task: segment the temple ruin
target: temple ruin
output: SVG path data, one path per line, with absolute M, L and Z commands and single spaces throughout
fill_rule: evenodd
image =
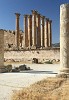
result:
M 16 33 L 15 38 L 16 38 L 15 41 L 16 46 L 19 50 L 20 46 L 24 46 L 22 47 L 25 49 L 32 49 L 43 48 L 47 48 L 52 46 L 52 25 L 51 27 L 52 21 L 48 19 L 50 18 L 46 18 L 46 17 L 39 14 L 38 11 L 32 10 L 32 15 L 24 15 L 24 32 L 23 36 L 24 37 L 20 36 L 19 25 L 19 20 L 20 14 L 19 13 L 15 13 L 16 17 L 16 28 L 15 35 Z M 22 38 L 23 40 L 25 42 L 22 42 Z M 21 42 L 21 45 L 20 44 Z
M 34 10 L 32 10 L 32 15 L 24 15 L 24 37 L 25 41 L 24 39 L 25 43 L 25 47 L 31 49 L 29 48 L 33 49 L 31 48 L 35 49 L 40 48 L 45 48 L 53 46 L 52 45 L 52 25 L 51 27 L 52 21 L 47 18 L 46 17 L 39 14 L 38 11 Z
M 39 49 L 37 48 L 42 49 L 44 49 L 52 47 L 52 20 L 49 20 L 51 19 L 45 17 L 38 13 L 38 11 L 34 10 L 32 10 L 32 14 L 30 15 L 25 14 L 24 17 L 24 26 L 23 24 L 24 28 L 24 32 L 21 30 L 20 29 L 19 20 L 20 22 L 19 18 L 20 20 L 20 13 L 15 13 L 16 21 L 16 29 L 12 31 L 10 30 L 4 30 L 4 49 L 7 50 L 14 50 L 14 49 L 18 50 L 22 49 L 20 50 L 27 49 L 25 50 L 29 49 L 27 50 L 32 49 Z

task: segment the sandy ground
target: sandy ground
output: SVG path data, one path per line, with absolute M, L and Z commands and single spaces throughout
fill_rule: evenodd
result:
M 11 95 L 14 91 L 15 93 L 15 90 L 21 90 L 23 87 L 27 87 L 36 82 L 48 77 L 54 77 L 59 71 L 59 69 L 60 65 L 58 64 L 28 64 L 26 65 L 32 69 L 34 70 L 26 71 L 25 71 L 21 73 L 1 73 L 0 76 L 0 100 L 10 100 Z M 12 66 L 18 66 L 18 64 L 16 65 L 16 64 Z

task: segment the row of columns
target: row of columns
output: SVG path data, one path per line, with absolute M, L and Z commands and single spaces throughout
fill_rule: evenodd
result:
M 46 16 L 40 16 L 42 15 L 38 14 L 38 12 L 34 10 L 32 10 L 32 15 L 24 15 L 24 39 L 25 47 L 32 48 L 32 47 L 35 48 L 33 47 L 38 48 L 43 47 L 41 48 L 46 47 L 51 47 L 52 43 L 52 36 L 51 23 L 52 21 L 47 18 L 44 17 Z M 20 14 L 19 13 L 15 13 L 16 17 L 16 34 L 15 39 L 16 37 L 15 42 L 16 46 L 19 50 L 20 44 L 20 39 L 19 24 L 19 20 Z
M 42 15 L 38 14 L 38 12 L 34 10 L 32 10 L 32 15 L 24 15 L 24 30 L 25 36 L 24 34 L 25 38 L 24 36 L 25 40 L 25 47 L 29 47 L 30 48 L 35 47 L 33 48 L 37 47 L 35 48 L 46 47 L 51 47 L 52 45 L 52 31 L 51 27 L 52 29 L 51 25 L 52 21 L 46 18 L 44 17 L 46 16 L 40 16 Z

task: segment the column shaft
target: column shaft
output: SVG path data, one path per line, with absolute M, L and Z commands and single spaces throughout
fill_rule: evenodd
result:
M 52 30 L 51 25 L 52 21 L 50 19 L 48 22 L 48 38 L 49 42 L 48 43 L 50 44 L 48 44 L 50 48 L 52 45 Z
M 61 72 L 65 73 L 65 74 L 69 73 L 69 4 L 62 4 L 60 7 L 60 62 Z
M 44 38 L 45 42 L 44 40 L 45 44 L 44 42 L 45 47 L 48 47 L 48 19 L 46 17 L 45 22 L 45 33 L 44 31 L 45 36 Z
M 37 13 L 34 9 L 32 12 L 32 46 L 35 47 L 36 47 L 36 15 Z
M 38 33 L 37 38 L 37 46 L 40 47 L 41 47 L 41 25 L 40 21 L 41 23 L 40 14 L 37 15 L 38 19 L 38 31 L 37 35 Z
M 42 22 L 41 33 L 42 31 L 41 36 L 42 34 L 41 39 L 41 46 L 44 47 L 44 18 L 46 17 L 42 16 L 41 15 L 42 19 Z
M 32 15 L 28 15 L 28 38 L 29 48 L 31 48 L 32 44 Z
M 24 16 L 24 37 L 25 43 L 25 47 L 28 47 L 29 46 L 28 39 L 28 22 L 27 17 L 29 16 L 25 15 Z
M 16 36 L 17 40 L 16 38 L 17 42 L 17 47 L 19 50 L 20 42 L 20 38 L 19 25 L 19 18 L 20 14 L 19 13 L 15 13 L 16 17 Z

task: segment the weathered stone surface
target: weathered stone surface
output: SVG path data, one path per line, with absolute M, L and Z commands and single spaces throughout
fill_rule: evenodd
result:
M 60 67 L 62 68 L 60 68 L 62 75 L 64 73 L 65 74 L 69 73 L 69 4 L 62 4 L 60 7 Z
M 58 48 L 54 49 L 56 48 L 51 49 L 49 50 L 50 49 L 46 50 L 33 50 L 19 51 L 5 51 L 4 55 L 5 61 L 8 61 L 10 58 L 11 62 L 12 60 L 15 61 L 20 61 L 26 63 L 32 63 L 32 59 L 35 58 L 37 58 L 39 62 L 43 62 L 43 58 L 45 60 L 44 63 L 46 60 L 47 59 L 51 60 L 56 59 L 54 60 L 60 59 L 60 49 Z

